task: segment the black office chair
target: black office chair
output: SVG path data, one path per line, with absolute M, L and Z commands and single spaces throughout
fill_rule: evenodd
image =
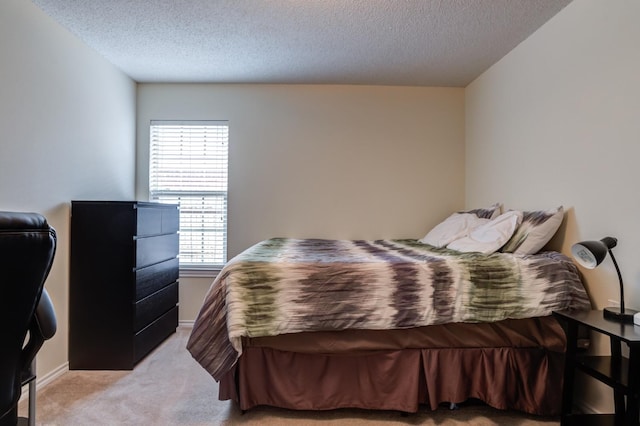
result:
M 35 424 L 35 356 L 45 340 L 53 336 L 56 330 L 55 316 L 51 302 L 43 286 L 51 268 L 56 248 L 56 233 L 43 216 L 33 213 L 0 212 L 0 426 L 13 426 L 18 423 L 17 408 L 23 385 L 29 383 L 29 424 Z

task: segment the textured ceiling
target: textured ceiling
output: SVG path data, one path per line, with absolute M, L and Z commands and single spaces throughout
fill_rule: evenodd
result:
M 443 86 L 464 87 L 511 50 L 567 5 L 572 0 L 31 0 L 41 9 L 138 82 L 284 83 Z

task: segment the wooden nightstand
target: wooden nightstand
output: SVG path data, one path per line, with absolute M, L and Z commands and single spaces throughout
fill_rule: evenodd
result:
M 640 326 L 612 321 L 604 318 L 601 309 L 581 312 L 553 312 L 557 319 L 566 324 L 567 344 L 562 401 L 562 412 L 561 425 L 638 425 L 639 419 L 640 375 Z M 600 414 L 594 415 L 572 414 L 575 370 L 577 369 L 610 386 L 614 391 L 615 414 Z M 594 356 L 579 354 L 577 350 L 578 330 L 580 326 L 586 327 L 590 330 L 610 336 L 611 356 Z M 621 353 L 621 345 L 623 341 L 629 346 L 629 358 L 623 357 Z

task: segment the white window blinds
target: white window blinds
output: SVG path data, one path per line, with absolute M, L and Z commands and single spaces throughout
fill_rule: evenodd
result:
M 215 121 L 152 121 L 150 128 L 150 168 L 149 172 L 150 200 L 155 201 L 180 204 L 180 268 L 191 269 L 216 269 L 222 267 L 227 259 L 227 199 L 228 177 L 228 145 L 229 127 L 227 122 Z

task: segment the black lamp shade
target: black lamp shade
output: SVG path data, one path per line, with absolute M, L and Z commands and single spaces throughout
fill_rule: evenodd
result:
M 606 237 L 599 241 L 586 241 L 574 244 L 571 249 L 573 256 L 579 264 L 588 269 L 593 269 L 599 265 L 605 258 L 610 249 L 617 245 L 617 240 L 612 237 Z

